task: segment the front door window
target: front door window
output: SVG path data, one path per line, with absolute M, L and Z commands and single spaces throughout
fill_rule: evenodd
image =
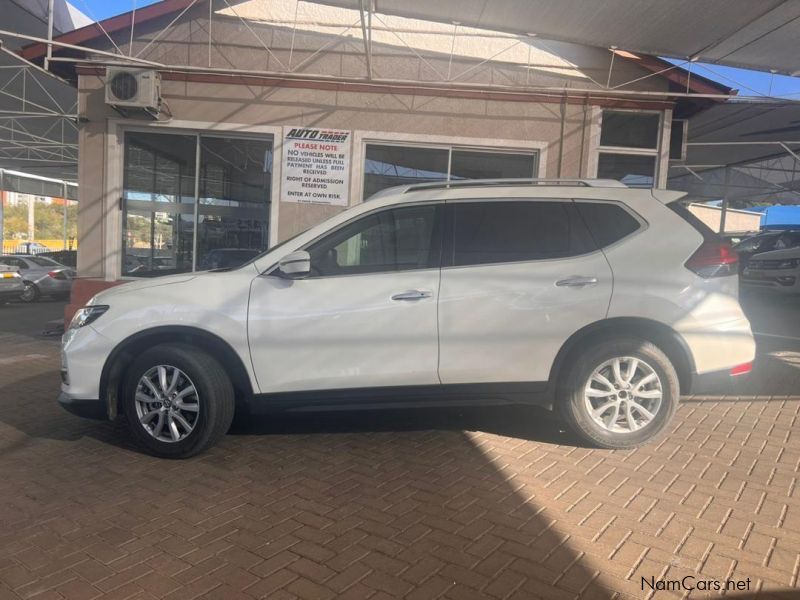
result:
M 440 245 L 438 240 L 437 215 L 439 209 L 435 204 L 388 209 L 363 217 L 328 236 L 310 247 L 312 276 L 331 276 L 399 271 L 437 267 L 439 263 Z

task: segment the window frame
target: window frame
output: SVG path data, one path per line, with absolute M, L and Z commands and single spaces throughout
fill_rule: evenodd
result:
M 645 156 L 654 158 L 654 168 L 652 188 L 657 188 L 661 177 L 662 167 L 661 163 L 664 144 L 664 134 L 665 112 L 660 110 L 637 109 L 605 108 L 600 110 L 599 124 L 598 128 L 595 167 L 595 176 L 600 178 L 599 170 L 600 154 L 618 155 Z M 606 146 L 599 144 L 602 137 L 603 118 L 606 112 L 643 114 L 658 114 L 657 146 L 652 149 L 621 146 Z M 669 152 L 667 147 L 667 158 Z
M 444 250 L 445 200 L 431 200 L 427 201 L 402 203 L 379 207 L 355 216 L 347 221 L 321 234 L 296 250 L 309 252 L 310 248 L 362 220 L 371 218 L 381 213 L 405 208 L 422 207 L 430 206 L 434 208 L 434 223 L 432 233 L 432 243 L 439 243 L 438 264 L 414 269 L 369 271 L 357 273 L 347 273 L 324 275 L 310 275 L 303 280 L 312 280 L 387 274 L 391 274 L 437 270 L 441 270 Z M 263 274 L 267 276 L 275 275 L 280 265 L 276 264 Z
M 537 263 L 573 260 L 579 257 L 585 257 L 602 251 L 595 242 L 588 227 L 583 220 L 575 204 L 579 199 L 572 198 L 542 197 L 484 198 L 462 198 L 447 200 L 444 221 L 443 243 L 441 264 L 443 269 L 455 269 L 476 268 L 516 264 Z M 460 265 L 452 264 L 455 251 L 455 222 L 452 218 L 454 207 L 461 204 L 476 203 L 482 203 L 487 204 L 509 202 L 536 202 L 562 203 L 570 205 L 574 211 L 574 217 L 579 219 L 586 231 L 593 249 L 577 254 L 572 254 L 568 256 L 547 258 L 538 258 L 509 261 Z

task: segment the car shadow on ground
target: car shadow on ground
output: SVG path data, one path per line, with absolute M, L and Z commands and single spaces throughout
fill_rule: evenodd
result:
M 578 437 L 566 428 L 565 424 L 549 411 L 537 406 L 507 406 L 388 409 L 360 410 L 335 410 L 295 413 L 285 412 L 261 415 L 238 414 L 228 434 L 235 435 L 270 435 L 344 433 L 440 430 L 445 431 L 477 431 L 544 443 L 585 447 Z M 52 398 L 42 398 L 32 403 L 27 413 L 16 418 L 17 410 L 3 410 L 4 398 L 12 398 L 19 390 L 41 385 L 42 378 L 49 378 L 53 383 L 52 389 L 57 390 L 59 374 L 54 371 L 16 381 L 12 387 L 0 388 L 0 420 L 31 437 L 42 437 L 64 441 L 73 441 L 87 436 L 122 447 L 132 447 L 125 424 L 121 419 L 114 423 L 83 419 L 61 410 L 54 414 L 50 407 L 55 404 L 55 391 Z M 42 418 L 29 418 L 40 411 Z
M 0 427 L 0 469 L 8 481 L 20 484 L 0 486 L 0 519 L 30 527 L 67 510 L 76 521 L 98 514 L 113 515 L 116 531 L 151 530 L 142 524 L 164 518 L 149 507 L 162 502 L 184 518 L 203 518 L 219 504 L 231 504 L 236 515 L 227 514 L 231 543 L 247 534 L 266 558 L 298 544 L 292 526 L 313 537 L 321 567 L 331 573 L 354 561 L 348 568 L 371 572 L 362 582 L 368 592 L 380 589 L 406 596 L 425 581 L 458 598 L 474 596 L 477 589 L 503 591 L 520 587 L 528 597 L 584 594 L 600 598 L 613 594 L 599 578 L 601 569 L 561 533 L 536 497 L 533 473 L 525 473 L 526 458 L 504 450 L 503 460 L 495 463 L 493 445 L 486 446 L 462 429 L 514 434 L 550 443 L 568 440 L 545 412 L 513 408 L 380 411 L 275 416 L 239 421 L 233 434 L 202 455 L 186 461 L 161 461 L 133 451 L 123 425 L 78 419 L 60 409 L 52 397 L 42 397 L 42 389 L 56 389 L 58 373 L 49 371 L 0 389 L 0 421 L 9 427 Z M 188 522 L 167 518 L 177 529 L 154 528 L 165 536 L 200 535 Z M 3 497 L 1 490 L 39 488 L 35 501 Z M 81 535 L 109 526 L 99 518 L 86 519 Z M 61 474 L 56 481 L 46 475 L 54 468 Z M 16 524 L 3 533 L 7 538 L 17 531 Z

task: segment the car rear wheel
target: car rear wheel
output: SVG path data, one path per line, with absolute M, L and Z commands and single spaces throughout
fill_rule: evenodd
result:
M 566 420 L 583 439 L 593 445 L 609 449 L 635 447 L 651 440 L 664 431 L 675 412 L 679 399 L 679 385 L 676 371 L 669 359 L 659 348 L 650 342 L 633 338 L 620 338 L 594 343 L 578 355 L 563 379 L 557 406 Z
M 40 294 L 40 290 L 34 283 L 26 281 L 24 284 L 24 289 L 20 296 L 20 300 L 24 302 L 29 303 L 35 302 L 39 298 Z
M 182 344 L 164 344 L 149 349 L 134 361 L 127 371 L 123 385 L 123 407 L 131 433 L 140 446 L 152 455 L 168 458 L 186 458 L 202 452 L 218 441 L 229 429 L 233 416 L 235 403 L 233 387 L 222 366 L 212 357 L 204 352 Z

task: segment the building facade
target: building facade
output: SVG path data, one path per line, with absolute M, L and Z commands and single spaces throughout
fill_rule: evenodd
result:
M 402 184 L 470 178 L 615 178 L 632 185 L 665 186 L 678 90 L 686 88 L 712 95 L 728 91 L 654 58 L 622 52 L 374 14 L 369 30 L 359 12 L 290 0 L 180 3 L 164 0 L 125 20 L 105 22 L 104 31 L 88 31 L 68 39 L 105 53 L 82 60 L 65 58 L 60 67 L 77 82 L 79 102 L 79 276 L 112 281 L 205 269 L 253 255 L 386 188 Z M 156 116 L 120 109 L 105 101 L 110 69 L 119 66 L 157 71 L 161 87 L 161 107 Z M 32 59 L 41 48 L 26 49 Z

